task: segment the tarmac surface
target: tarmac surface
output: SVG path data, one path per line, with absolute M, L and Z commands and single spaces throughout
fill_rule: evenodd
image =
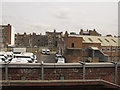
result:
M 55 52 L 51 52 L 50 55 L 44 55 L 40 53 L 36 53 L 37 59 L 39 64 L 40 63 L 42 62 L 40 61 L 44 61 L 44 63 L 56 63 L 55 58 Z

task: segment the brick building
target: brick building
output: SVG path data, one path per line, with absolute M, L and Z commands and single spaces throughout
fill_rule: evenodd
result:
M 15 33 L 14 29 L 12 25 L 8 24 L 9 25 L 0 25 L 0 47 L 5 48 L 3 47 L 12 46 L 14 45 L 15 34 L 14 36 L 14 32 Z
M 46 35 L 48 39 L 48 47 L 51 48 L 56 48 L 57 46 L 58 41 L 59 37 L 64 33 L 62 32 L 56 32 L 56 30 L 53 31 L 55 32 L 46 32 Z
M 30 34 L 25 34 L 27 33 L 21 34 L 17 33 L 16 35 L 15 33 L 15 43 L 16 47 L 37 47 L 44 46 L 42 47 L 47 46 L 47 36 L 45 35 L 40 35 L 42 34 L 37 35 L 36 33 Z
M 82 28 L 81 31 L 78 33 L 81 35 L 85 35 L 96 36 L 100 36 L 102 35 L 98 33 L 95 29 L 91 30 L 84 31 Z
M 69 35 L 66 31 L 63 42 L 60 42 L 61 46 L 60 48 L 62 52 L 61 54 L 63 54 L 66 58 L 67 62 L 74 62 L 83 61 L 87 61 L 91 62 L 92 61 L 96 62 L 100 61 L 98 62 L 116 61 L 120 61 L 119 59 L 120 57 L 120 50 L 119 41 L 120 39 L 118 37 L 104 36 L 98 36 L 82 35 Z M 65 45 L 62 45 L 63 44 Z

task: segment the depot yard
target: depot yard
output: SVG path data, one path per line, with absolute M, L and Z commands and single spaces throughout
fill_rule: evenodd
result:
M 43 61 L 46 63 L 56 63 L 55 58 L 55 52 L 50 52 L 50 55 L 46 55 L 45 53 L 45 55 L 40 53 L 39 51 L 39 53 L 35 53 L 35 54 L 37 57 L 38 63 L 42 63 L 40 62 Z

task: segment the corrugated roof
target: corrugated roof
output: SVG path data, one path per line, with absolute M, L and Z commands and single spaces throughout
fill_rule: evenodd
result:
M 93 36 L 79 35 L 69 35 L 69 37 L 82 37 L 83 39 L 83 43 L 101 43 L 101 46 L 120 46 L 120 42 L 119 44 L 120 41 L 120 38 L 116 37 L 112 37 L 100 36 Z

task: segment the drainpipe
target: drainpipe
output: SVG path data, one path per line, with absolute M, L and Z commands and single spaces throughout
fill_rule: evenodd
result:
M 117 62 L 110 62 L 113 63 L 115 66 L 115 76 L 114 83 L 117 84 L 117 65 L 118 67 Z
M 41 80 L 44 80 L 44 63 L 45 62 L 41 61 Z
M 85 80 L 85 62 L 80 62 L 78 63 L 82 64 L 83 68 L 83 80 Z
M 92 55 L 93 53 L 92 57 L 94 58 L 94 49 L 93 51 Z

